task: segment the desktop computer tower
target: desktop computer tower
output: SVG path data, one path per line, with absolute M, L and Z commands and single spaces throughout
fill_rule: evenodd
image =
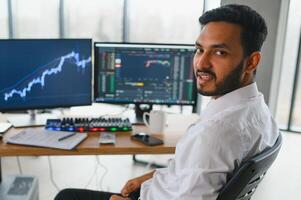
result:
M 38 200 L 39 198 L 38 185 L 38 179 L 34 177 L 28 176 L 4 176 L 1 183 L 0 184 L 0 200 Z

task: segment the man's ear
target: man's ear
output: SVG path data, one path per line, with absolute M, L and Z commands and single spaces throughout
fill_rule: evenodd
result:
M 253 74 L 253 73 L 257 68 L 261 58 L 261 53 L 258 51 L 254 52 L 249 56 L 249 58 L 247 60 L 247 64 L 245 68 L 245 72 L 249 74 Z

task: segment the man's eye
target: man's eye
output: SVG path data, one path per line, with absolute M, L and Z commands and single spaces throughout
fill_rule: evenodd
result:
M 221 56 L 225 56 L 227 53 L 224 51 L 218 50 L 214 53 L 217 55 Z
M 203 50 L 198 48 L 199 49 L 195 49 L 195 54 L 199 54 L 203 53 Z

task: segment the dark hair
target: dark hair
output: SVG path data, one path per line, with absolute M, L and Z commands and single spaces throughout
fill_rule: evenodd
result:
M 267 27 L 265 21 L 262 16 L 248 6 L 235 4 L 228 4 L 230 5 L 225 5 L 215 9 L 205 12 L 199 19 L 199 21 L 203 26 L 210 22 L 217 22 L 222 21 L 236 24 L 241 27 L 241 41 L 245 56 L 250 55 L 252 52 L 261 50 L 262 45 L 266 38 L 267 34 Z

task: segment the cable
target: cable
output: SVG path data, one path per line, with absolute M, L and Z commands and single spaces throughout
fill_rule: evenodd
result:
M 93 181 L 94 176 L 98 175 L 97 174 L 98 165 L 97 164 L 97 160 L 95 166 L 94 171 L 91 176 L 88 182 L 85 186 L 84 188 L 86 189 L 91 183 L 92 179 Z
M 152 160 L 152 158 L 150 162 L 149 160 L 148 163 L 146 167 L 148 169 L 152 168 L 151 167 L 154 163 Z
M 53 185 L 57 190 L 58 191 L 60 191 L 60 189 L 55 181 L 54 176 L 53 169 L 51 161 L 50 156 L 46 157 L 48 158 L 48 161 L 50 173 L 50 178 L 51 182 Z M 91 182 L 97 170 L 97 162 L 95 166 L 94 172 L 90 178 L 87 184 L 86 184 L 84 188 L 86 189 Z
M 97 155 L 95 156 L 96 160 L 96 164 L 94 170 L 94 171 L 89 179 L 88 183 L 86 184 L 84 188 L 86 189 L 91 183 L 94 177 L 95 177 L 96 183 L 96 189 L 102 190 L 103 188 L 101 187 L 103 182 L 103 180 L 105 176 L 108 172 L 107 166 L 106 168 L 102 163 L 101 165 L 101 163 L 98 156 Z M 98 179 L 98 167 L 101 166 L 105 171 L 101 177 L 100 177 L 99 181 L 97 181 Z
M 100 190 L 104 189 L 102 187 L 103 180 L 105 176 L 108 172 L 108 168 L 102 164 L 101 163 L 98 156 L 96 154 L 96 160 L 98 165 L 102 167 L 105 171 L 103 174 L 100 178 L 98 182 L 99 184 L 99 190 Z
M 50 156 L 47 156 L 48 160 L 49 167 L 50 173 L 50 178 L 51 182 L 53 185 L 57 190 L 58 191 L 60 191 L 60 189 L 56 183 L 54 179 L 53 172 L 53 170 L 51 162 Z
M 129 105 L 126 105 L 124 109 L 123 110 L 119 112 L 114 114 L 113 112 L 113 114 L 109 113 L 104 114 L 99 116 L 99 118 L 101 118 L 107 116 L 113 116 L 120 115 L 129 110 Z
M 21 165 L 20 157 L 19 156 L 15 157 L 17 158 L 17 162 L 20 175 L 23 175 L 23 171 Z
M 107 174 L 108 170 L 105 166 L 101 164 L 98 157 L 96 155 L 96 163 L 93 174 L 91 176 L 88 182 L 85 186 L 84 188 L 86 189 L 91 183 L 91 182 L 93 179 L 93 178 L 97 173 L 98 166 L 100 166 L 105 169 L 105 171 L 103 175 L 101 177 L 99 183 L 100 183 L 99 187 L 95 186 L 100 189 L 101 189 L 101 187 L 103 180 L 104 176 Z M 48 160 L 48 162 L 50 173 L 50 178 L 51 182 L 53 185 L 57 190 L 58 191 L 60 191 L 60 189 L 56 182 L 55 181 L 54 176 L 53 169 L 51 161 L 50 156 L 47 156 Z

